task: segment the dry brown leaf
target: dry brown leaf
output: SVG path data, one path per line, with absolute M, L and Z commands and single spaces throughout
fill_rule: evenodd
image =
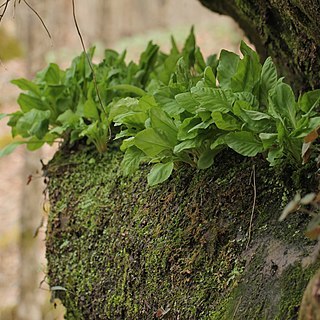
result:
M 319 137 L 320 133 L 320 125 L 319 127 L 310 132 L 307 136 L 304 137 L 304 141 L 305 143 L 309 143 L 314 141 Z
M 167 308 L 165 311 L 162 307 L 160 308 L 156 311 L 155 316 L 156 318 L 160 318 L 162 317 L 170 311 L 170 308 Z
M 312 144 L 311 142 L 304 142 L 302 146 L 301 156 L 303 160 L 303 164 L 306 164 L 309 160 L 311 154 L 311 150 L 310 148 Z

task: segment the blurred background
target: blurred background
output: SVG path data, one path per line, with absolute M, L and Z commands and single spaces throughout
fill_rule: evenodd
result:
M 45 211 L 43 207 L 45 197 L 43 192 L 45 188 L 41 176 L 41 158 L 46 163 L 53 155 L 55 150 L 44 147 L 41 151 L 29 153 L 22 146 L 12 154 L 0 159 L 0 320 L 24 319 L 28 320 L 51 319 L 63 319 L 63 308 L 57 301 L 55 305 L 50 303 L 50 291 L 46 280 L 45 245 Z M 106 47 L 120 51 L 128 49 L 127 59 L 137 60 L 150 39 L 159 44 L 164 51 L 168 50 L 170 45 L 170 35 L 174 36 L 180 47 L 194 24 L 197 42 L 205 56 L 218 52 L 223 48 L 238 52 L 239 42 L 244 36 L 235 23 L 229 18 L 220 16 L 209 11 L 196 0 L 75 0 L 75 6 L 78 23 L 86 46 L 96 45 L 98 57 Z M 16 101 L 20 91 L 10 83 L 10 80 L 22 77 L 32 78 L 36 72 L 50 62 L 55 62 L 64 67 L 69 65 L 73 57 L 82 51 L 81 43 L 74 24 L 72 9 L 72 0 L 35 0 L 26 2 L 10 0 L 5 15 L 0 24 L 0 113 L 10 113 L 19 109 Z M 0 149 L 11 141 L 11 135 L 5 119 L 0 122 Z M 50 36 L 38 16 L 40 16 L 49 32 Z M 36 230 L 39 234 L 34 237 Z

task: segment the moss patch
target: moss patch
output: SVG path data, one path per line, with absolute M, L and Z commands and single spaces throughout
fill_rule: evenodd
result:
M 319 263 L 303 271 L 300 263 L 303 256 L 314 244 L 305 240 L 302 231 L 308 219 L 300 215 L 294 215 L 281 225 L 277 220 L 283 205 L 294 192 L 289 170 L 275 173 L 262 159 L 246 159 L 229 151 L 218 156 L 215 167 L 205 171 L 199 171 L 186 167 L 181 167 L 168 182 L 151 189 L 146 184 L 147 167 L 142 168 L 133 178 L 123 178 L 119 166 L 122 155 L 114 149 L 103 155 L 96 155 L 91 150 L 66 154 L 58 153 L 45 170 L 50 180 L 48 185 L 52 207 L 48 225 L 47 244 L 48 274 L 51 286 L 63 286 L 67 291 L 57 292 L 67 309 L 66 319 L 151 319 L 159 317 L 166 319 L 295 319 L 303 292 L 310 276 Z M 248 246 L 248 232 L 253 203 L 253 189 L 252 185 L 253 167 L 255 172 L 257 196 L 251 233 L 251 240 Z

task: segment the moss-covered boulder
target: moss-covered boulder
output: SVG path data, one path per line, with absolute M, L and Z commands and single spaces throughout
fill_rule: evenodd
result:
M 292 320 L 297 319 L 301 299 L 308 282 L 320 264 L 319 260 L 310 262 L 315 243 L 306 240 L 303 232 L 309 217 L 295 214 L 282 223 L 277 222 L 282 208 L 299 188 L 312 185 L 303 173 L 304 185 L 294 185 L 291 170 L 275 171 L 261 158 L 244 158 L 229 151 L 219 155 L 213 168 L 201 171 L 182 166 L 169 181 L 157 187 L 151 188 L 146 185 L 147 166 L 130 178 L 123 177 L 119 165 L 123 155 L 115 149 L 103 155 L 95 154 L 91 149 L 72 152 L 59 152 L 44 170 L 48 178 L 51 207 L 48 224 L 47 241 L 48 274 L 50 285 L 65 288 L 54 292 L 67 308 L 66 319 L 210 319 L 214 320 L 247 319 L 254 320 L 271 319 Z

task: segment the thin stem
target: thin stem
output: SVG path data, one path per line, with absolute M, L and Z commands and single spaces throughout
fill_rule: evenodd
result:
M 51 35 L 45 23 L 41 17 L 35 9 L 25 0 L 23 0 L 23 1 L 36 16 L 37 16 L 45 30 L 46 30 L 47 33 L 49 38 L 52 39 Z

